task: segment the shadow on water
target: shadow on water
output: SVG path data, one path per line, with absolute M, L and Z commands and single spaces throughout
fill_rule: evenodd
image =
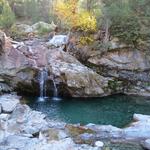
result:
M 44 102 L 39 102 L 37 97 L 24 97 L 24 99 L 29 106 L 35 110 L 37 110 L 47 114 L 48 117 L 53 120 L 62 121 L 69 123 L 77 123 L 86 124 L 91 123 L 107 125 L 111 124 L 112 125 L 119 127 L 123 127 L 128 124 L 132 121 L 133 115 L 135 113 L 145 114 L 150 115 L 150 99 L 145 97 L 132 96 L 120 95 L 112 95 L 114 96 L 110 96 L 101 98 L 68 98 L 58 99 L 50 98 L 46 98 Z

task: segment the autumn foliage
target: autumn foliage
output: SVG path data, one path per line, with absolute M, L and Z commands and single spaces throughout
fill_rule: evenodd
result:
M 78 0 L 68 0 L 67 2 L 59 1 L 57 3 L 55 9 L 56 14 L 61 21 L 71 29 L 72 28 L 73 28 L 84 31 L 95 31 L 96 29 L 96 24 L 97 24 L 95 16 L 94 16 L 89 12 L 85 10 L 79 8 L 78 5 L 79 5 Z

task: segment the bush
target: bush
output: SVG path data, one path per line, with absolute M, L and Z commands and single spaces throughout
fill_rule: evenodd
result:
M 56 14 L 61 21 L 70 29 L 76 29 L 81 30 L 86 32 L 89 31 L 94 31 L 96 30 L 96 26 L 97 22 L 95 16 L 93 15 L 89 12 L 85 10 L 80 10 L 78 4 L 78 0 L 70 0 L 66 2 L 61 2 L 59 1 L 56 5 Z
M 14 23 L 15 19 L 15 16 L 10 7 L 7 1 L 5 0 L 0 0 L 0 27 L 3 28 L 7 28 L 12 27 L 10 26 Z

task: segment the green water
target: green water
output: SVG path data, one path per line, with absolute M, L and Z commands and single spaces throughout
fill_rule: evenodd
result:
M 55 101 L 50 98 L 46 99 L 45 102 L 40 102 L 39 103 L 38 98 L 35 97 L 25 98 L 29 106 L 35 110 L 37 110 L 42 112 L 46 114 L 50 119 L 55 120 L 61 121 L 69 123 L 77 123 L 86 124 L 90 123 L 108 125 L 110 124 L 119 127 L 123 127 L 127 125 L 132 121 L 133 115 L 135 113 L 145 114 L 150 115 L 150 98 L 132 96 L 120 95 L 113 95 L 115 96 L 111 96 L 102 98 L 73 98 L 63 99 L 60 101 Z

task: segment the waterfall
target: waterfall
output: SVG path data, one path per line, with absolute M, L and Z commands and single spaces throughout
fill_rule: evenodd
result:
M 53 94 L 53 98 L 52 99 L 56 101 L 62 100 L 58 97 L 58 91 L 56 83 L 54 79 L 55 78 L 52 78 L 54 89 Z
M 46 86 L 46 82 L 48 77 L 48 73 L 46 68 L 45 68 L 41 70 L 39 74 L 39 82 L 40 90 L 40 94 L 39 101 L 44 101 L 44 100 L 46 96 L 46 91 L 47 87 Z
M 53 97 L 58 97 L 58 92 L 56 84 L 54 78 L 51 80 L 53 81 L 54 89 Z

